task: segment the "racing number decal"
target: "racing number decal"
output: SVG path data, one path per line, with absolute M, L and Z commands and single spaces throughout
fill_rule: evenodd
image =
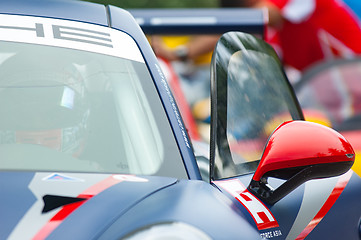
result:
M 247 210 L 251 215 L 255 222 L 257 226 L 258 230 L 263 230 L 271 228 L 279 227 L 278 223 L 268 208 L 264 204 L 245 188 L 245 186 L 237 179 L 228 180 L 218 181 L 215 182 L 217 186 L 219 186 L 225 190 L 237 199 Z

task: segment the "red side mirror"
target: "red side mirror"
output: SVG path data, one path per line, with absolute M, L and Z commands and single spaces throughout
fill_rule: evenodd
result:
M 312 179 L 330 177 L 340 175 L 348 171 L 352 166 L 354 162 L 355 156 L 354 150 L 348 141 L 340 134 L 334 130 L 319 124 L 305 121 L 290 121 L 282 124 L 271 135 L 266 145 L 262 158 L 249 187 L 250 191 L 269 204 L 273 204 L 278 201 L 301 184 Z M 267 177 L 272 177 L 286 180 L 286 182 L 274 190 L 268 185 Z

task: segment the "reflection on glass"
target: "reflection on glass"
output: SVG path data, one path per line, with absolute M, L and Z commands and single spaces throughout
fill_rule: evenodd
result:
M 1 42 L 0 47 L 0 127 L 0 168 L 7 170 L 19 170 L 89 172 L 110 173 L 139 174 L 149 175 L 153 174 L 180 177 L 186 177 L 180 154 L 156 90 L 145 63 L 101 54 L 63 48 L 19 43 Z
M 223 36 L 217 44 L 213 67 L 215 71 L 217 102 L 217 121 L 215 157 L 215 178 L 219 179 L 246 174 L 255 171 L 260 159 L 269 136 L 281 123 L 294 119 L 302 119 L 298 105 L 280 64 L 276 58 L 273 50 L 259 40 L 249 35 L 233 32 Z
M 275 128 L 284 121 L 291 119 L 285 99 L 279 97 L 283 95 L 277 85 L 271 83 L 277 79 L 281 79 L 284 77 L 276 71 L 277 67 L 269 56 L 260 53 L 249 51 L 245 55 L 240 51 L 232 55 L 228 68 L 228 110 L 227 137 L 229 141 L 230 148 L 235 164 L 259 160 L 268 137 Z M 259 69 L 266 69 L 266 71 L 259 71 Z

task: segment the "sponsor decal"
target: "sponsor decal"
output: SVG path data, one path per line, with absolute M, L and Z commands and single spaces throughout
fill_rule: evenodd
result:
M 246 189 L 246 187 L 237 179 L 230 180 L 216 181 L 216 185 L 221 187 L 237 199 L 247 210 L 250 214 L 254 220 L 257 226 L 258 230 L 262 230 L 279 227 L 278 223 L 270 211 L 262 202 Z M 283 234 L 280 231 L 276 233 L 276 230 L 271 232 L 263 233 L 269 236 L 279 236 Z
M 273 231 L 268 231 L 260 234 L 261 237 L 265 239 L 270 239 L 276 237 L 281 237 L 282 235 L 282 234 L 281 230 L 271 230 Z

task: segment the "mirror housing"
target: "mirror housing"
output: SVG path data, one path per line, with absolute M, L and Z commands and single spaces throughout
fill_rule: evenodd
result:
M 315 123 L 304 121 L 290 121 L 282 124 L 272 133 L 268 140 L 259 165 L 248 188 L 253 194 L 266 203 L 273 205 L 303 183 L 309 180 L 337 176 L 346 172 L 352 167 L 355 157 L 354 151 L 350 143 L 340 134 L 334 130 L 325 126 Z M 271 177 L 286 180 L 278 188 L 274 189 L 268 184 L 268 177 Z

